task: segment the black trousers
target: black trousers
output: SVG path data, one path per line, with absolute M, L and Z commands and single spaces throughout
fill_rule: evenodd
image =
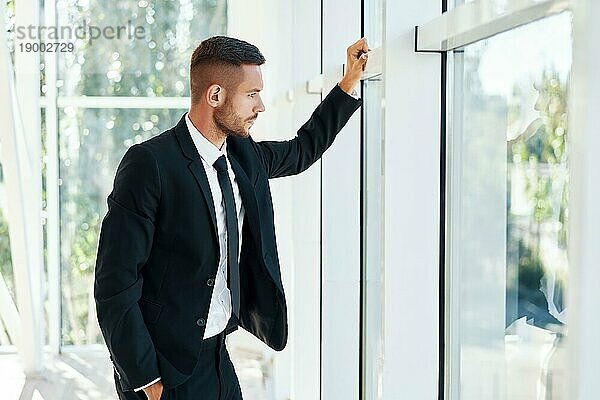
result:
M 202 341 L 199 359 L 191 376 L 185 382 L 173 388 L 164 390 L 160 400 L 243 400 L 240 384 L 225 344 L 225 331 Z M 115 382 L 118 395 L 120 400 L 146 400 L 147 398 L 143 390 L 137 392 L 131 391 L 122 392 L 115 374 Z

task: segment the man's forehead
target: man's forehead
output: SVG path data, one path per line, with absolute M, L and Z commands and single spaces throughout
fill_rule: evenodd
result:
M 260 65 L 241 64 L 243 72 L 244 79 L 241 83 L 244 87 L 249 88 L 255 88 L 262 89 L 263 83 L 262 78 L 262 74 Z

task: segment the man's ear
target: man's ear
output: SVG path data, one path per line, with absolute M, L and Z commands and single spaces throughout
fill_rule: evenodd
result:
M 225 97 L 224 90 L 222 86 L 216 84 L 212 84 L 208 89 L 206 93 L 206 99 L 208 104 L 213 107 L 217 107 L 223 104 Z

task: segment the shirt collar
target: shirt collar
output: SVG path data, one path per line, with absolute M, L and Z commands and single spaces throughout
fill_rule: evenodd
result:
M 185 122 L 186 120 L 187 127 L 190 134 L 197 150 L 202 159 L 210 165 L 212 166 L 217 159 L 221 156 L 226 154 L 226 148 L 227 144 L 225 140 L 222 147 L 220 150 L 203 135 L 193 124 L 189 117 L 189 113 L 186 113 Z

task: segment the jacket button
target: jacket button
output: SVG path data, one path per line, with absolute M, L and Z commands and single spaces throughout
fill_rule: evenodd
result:
M 206 322 L 205 319 L 201 318 L 199 318 L 196 322 L 198 326 L 204 326 Z
M 209 278 L 207 281 L 207 285 L 210 286 L 214 286 L 215 282 L 215 279 L 213 278 Z

